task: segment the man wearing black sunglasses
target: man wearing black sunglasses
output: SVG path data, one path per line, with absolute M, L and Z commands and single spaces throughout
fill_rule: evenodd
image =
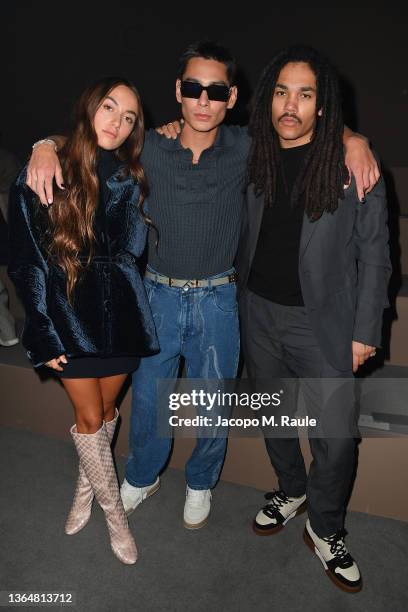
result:
M 161 347 L 160 354 L 142 360 L 139 369 L 134 373 L 129 456 L 121 496 L 128 515 L 147 497 L 157 491 L 160 485 L 159 476 L 170 454 L 171 436 L 162 436 L 157 427 L 157 379 L 176 379 L 181 355 L 185 360 L 186 373 L 190 378 L 211 379 L 235 378 L 239 353 L 239 334 L 235 279 L 233 263 L 237 250 L 248 153 L 250 144 L 246 130 L 222 125 L 227 111 L 234 107 L 237 97 L 235 82 L 236 64 L 229 51 L 220 45 L 209 42 L 199 42 L 188 47 L 180 59 L 175 93 L 184 119 L 183 131 L 176 139 L 166 139 L 153 131 L 147 132 L 142 160 L 150 185 L 149 214 L 157 231 L 151 231 L 149 237 L 148 264 L 145 281 Z M 186 465 L 187 492 L 184 510 L 184 525 L 192 530 L 206 524 L 210 510 L 211 492 L 219 477 L 227 443 L 224 437 L 198 438 L 194 451 Z M 48 142 L 36 147 L 28 171 L 28 183 L 38 194 L 43 203 L 52 202 L 52 180 L 54 176 L 59 187 L 62 183 L 62 175 L 53 145 Z M 376 165 L 363 139 L 351 136 L 346 143 L 348 161 L 363 193 L 363 184 L 373 185 Z
M 198 99 L 201 97 L 203 91 L 207 91 L 208 100 L 213 101 L 227 102 L 231 92 L 232 88 L 222 83 L 216 83 L 205 86 L 198 82 L 187 80 L 183 80 L 180 84 L 180 91 L 181 97 L 187 98 Z
M 155 359 L 145 359 L 134 376 L 130 442 L 130 454 L 121 491 L 125 508 L 130 512 L 159 485 L 158 475 L 168 459 L 171 446 L 171 436 L 163 437 L 157 430 L 157 378 L 176 378 L 182 356 L 188 377 L 200 379 L 222 379 L 236 377 L 239 354 L 239 330 L 233 262 L 238 242 L 241 208 L 237 203 L 244 183 L 248 145 L 239 128 L 231 130 L 222 125 L 226 112 L 236 103 L 235 63 L 228 50 L 212 43 L 199 43 L 188 48 L 180 59 L 176 89 L 176 98 L 180 104 L 185 123 L 182 135 L 177 140 L 167 140 L 155 132 L 147 134 L 142 160 L 150 182 L 149 211 L 158 232 L 157 249 L 155 232 L 150 233 L 148 265 L 145 282 L 156 323 L 161 350 Z M 186 465 L 187 490 L 184 511 L 184 526 L 191 529 L 202 527 L 206 523 L 210 511 L 211 491 L 218 479 L 224 460 L 227 439 L 212 432 L 210 437 L 198 437 L 194 450 Z

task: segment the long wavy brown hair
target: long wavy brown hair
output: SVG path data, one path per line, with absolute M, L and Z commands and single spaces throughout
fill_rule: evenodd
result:
M 98 144 L 94 124 L 95 113 L 109 93 L 117 86 L 124 85 L 132 91 L 137 99 L 138 111 L 133 130 L 125 141 L 114 153 L 124 164 L 123 177 L 132 175 L 139 185 L 140 191 L 138 206 L 146 224 L 152 224 L 143 209 L 143 204 L 148 192 L 148 185 L 140 160 L 144 139 L 144 120 L 141 99 L 136 87 L 126 79 L 115 77 L 106 77 L 89 86 L 83 93 L 76 105 L 74 113 L 74 126 L 59 154 L 63 173 L 65 190 L 55 193 L 54 204 L 48 210 L 50 224 L 48 250 L 52 258 L 61 266 L 67 277 L 67 296 L 71 303 L 74 289 L 83 267 L 78 257 L 84 246 L 90 250 L 87 265 L 91 262 L 95 239 L 93 225 L 99 194 L 99 183 L 96 169 Z

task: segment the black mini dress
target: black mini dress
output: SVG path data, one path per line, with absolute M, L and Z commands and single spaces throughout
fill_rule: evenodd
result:
M 138 367 L 141 360 L 138 356 L 128 356 L 99 357 L 93 356 L 67 357 L 68 364 L 61 364 L 63 371 L 53 370 L 59 378 L 99 378 L 134 372 Z

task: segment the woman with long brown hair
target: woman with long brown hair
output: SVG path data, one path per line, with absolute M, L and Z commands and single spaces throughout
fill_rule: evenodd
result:
M 75 420 L 71 433 L 79 455 L 79 475 L 73 503 L 64 531 L 71 535 L 83 528 L 89 520 L 94 495 L 104 511 L 109 531 L 112 551 L 124 564 L 136 563 L 137 551 L 121 501 L 110 445 L 118 416 L 115 401 L 127 375 L 137 368 L 140 357 L 156 353 L 159 349 L 153 321 L 138 265 L 144 250 L 149 220 L 144 210 L 147 184 L 139 159 L 144 139 L 143 113 L 139 95 L 132 83 L 120 78 L 105 78 L 85 90 L 77 105 L 74 127 L 59 155 L 65 178 L 65 188 L 56 195 L 53 206 L 47 209 L 41 208 L 35 195 L 25 184 L 26 169 L 22 171 L 11 192 L 10 219 L 10 258 L 9 273 L 16 285 L 27 312 L 22 340 L 35 367 L 46 365 L 58 375 L 74 406 Z

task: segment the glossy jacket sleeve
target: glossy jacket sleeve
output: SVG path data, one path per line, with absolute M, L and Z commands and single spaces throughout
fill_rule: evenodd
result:
M 47 312 L 47 282 L 49 271 L 47 263 L 39 244 L 39 231 L 34 221 L 35 207 L 40 205 L 34 200 L 32 192 L 25 184 L 25 172 L 23 171 L 11 189 L 9 203 L 9 244 L 10 248 L 8 274 L 16 286 L 17 292 L 23 304 L 26 316 L 22 341 L 34 366 L 37 367 L 58 356 L 65 352 L 64 347 Z

